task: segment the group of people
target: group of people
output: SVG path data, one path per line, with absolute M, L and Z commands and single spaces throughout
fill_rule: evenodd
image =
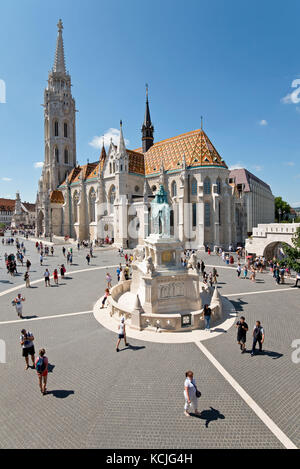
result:
M 38 378 L 39 386 L 42 395 L 46 395 L 47 393 L 48 364 L 49 366 L 48 357 L 44 354 L 46 353 L 44 348 L 41 348 L 37 358 L 35 358 L 34 335 L 29 331 L 22 329 L 20 339 L 20 343 L 22 351 L 22 355 L 25 359 L 25 370 L 29 370 L 29 355 L 31 358 L 32 364 L 32 368 L 36 370 Z

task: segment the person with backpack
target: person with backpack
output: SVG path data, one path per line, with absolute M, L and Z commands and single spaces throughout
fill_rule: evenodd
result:
M 25 359 L 26 367 L 25 365 L 25 369 L 26 371 L 29 367 L 29 361 L 28 356 L 30 355 L 31 357 L 33 369 L 35 366 L 35 350 L 33 340 L 34 342 L 34 338 L 33 334 L 25 329 L 22 329 L 21 332 L 20 340 L 20 344 L 22 348 L 22 355 Z
M 29 259 L 28 258 L 26 262 L 27 272 L 29 272 L 31 265 L 31 263 Z
M 261 326 L 261 322 L 257 320 L 254 328 L 253 331 L 253 344 L 252 349 L 251 356 L 254 356 L 256 351 L 256 345 L 258 341 L 259 347 L 259 351 L 261 354 L 262 350 L 262 344 L 264 343 L 265 335 L 263 327 Z
M 90 265 L 90 255 L 89 252 L 86 256 L 87 264 Z
M 236 326 L 238 330 L 237 335 L 237 341 L 240 346 L 241 352 L 242 354 L 246 352 L 246 335 L 248 330 L 248 326 L 246 322 L 245 321 L 245 317 L 243 316 L 241 316 L 239 321 L 237 321 Z
M 37 373 L 39 381 L 39 385 L 41 393 L 46 396 L 47 390 L 46 385 L 47 387 L 48 367 L 48 359 L 45 355 L 45 349 L 43 348 L 39 350 L 39 356 L 36 361 L 35 366 Z

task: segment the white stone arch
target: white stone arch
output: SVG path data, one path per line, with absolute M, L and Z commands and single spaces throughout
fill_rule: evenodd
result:
M 268 260 L 272 260 L 274 258 L 279 259 L 283 257 L 282 255 L 282 251 L 281 251 L 284 244 L 288 244 L 291 248 L 292 247 L 291 243 L 279 241 L 275 241 L 268 243 L 265 247 L 263 252 L 263 256 Z

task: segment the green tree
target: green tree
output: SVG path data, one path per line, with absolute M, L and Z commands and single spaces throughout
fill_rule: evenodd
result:
M 275 197 L 275 219 L 277 222 L 285 220 L 288 216 L 290 212 L 291 207 L 290 206 L 287 202 L 282 199 L 282 197 Z
M 300 228 L 297 228 L 296 233 L 292 240 L 293 247 L 292 247 L 285 243 L 283 245 L 283 250 L 285 257 L 281 262 L 282 265 L 287 265 L 289 268 L 294 270 L 295 272 L 300 273 Z

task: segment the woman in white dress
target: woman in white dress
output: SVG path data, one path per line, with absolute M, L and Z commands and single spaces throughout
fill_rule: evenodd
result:
M 193 372 L 191 371 L 187 371 L 186 374 L 186 378 L 184 384 L 184 395 L 185 401 L 184 410 L 184 414 L 189 417 L 190 415 L 189 410 L 190 412 L 191 408 L 192 406 L 196 415 L 200 415 L 197 408 L 198 404 L 197 399 L 197 389 L 195 381 L 193 376 Z

